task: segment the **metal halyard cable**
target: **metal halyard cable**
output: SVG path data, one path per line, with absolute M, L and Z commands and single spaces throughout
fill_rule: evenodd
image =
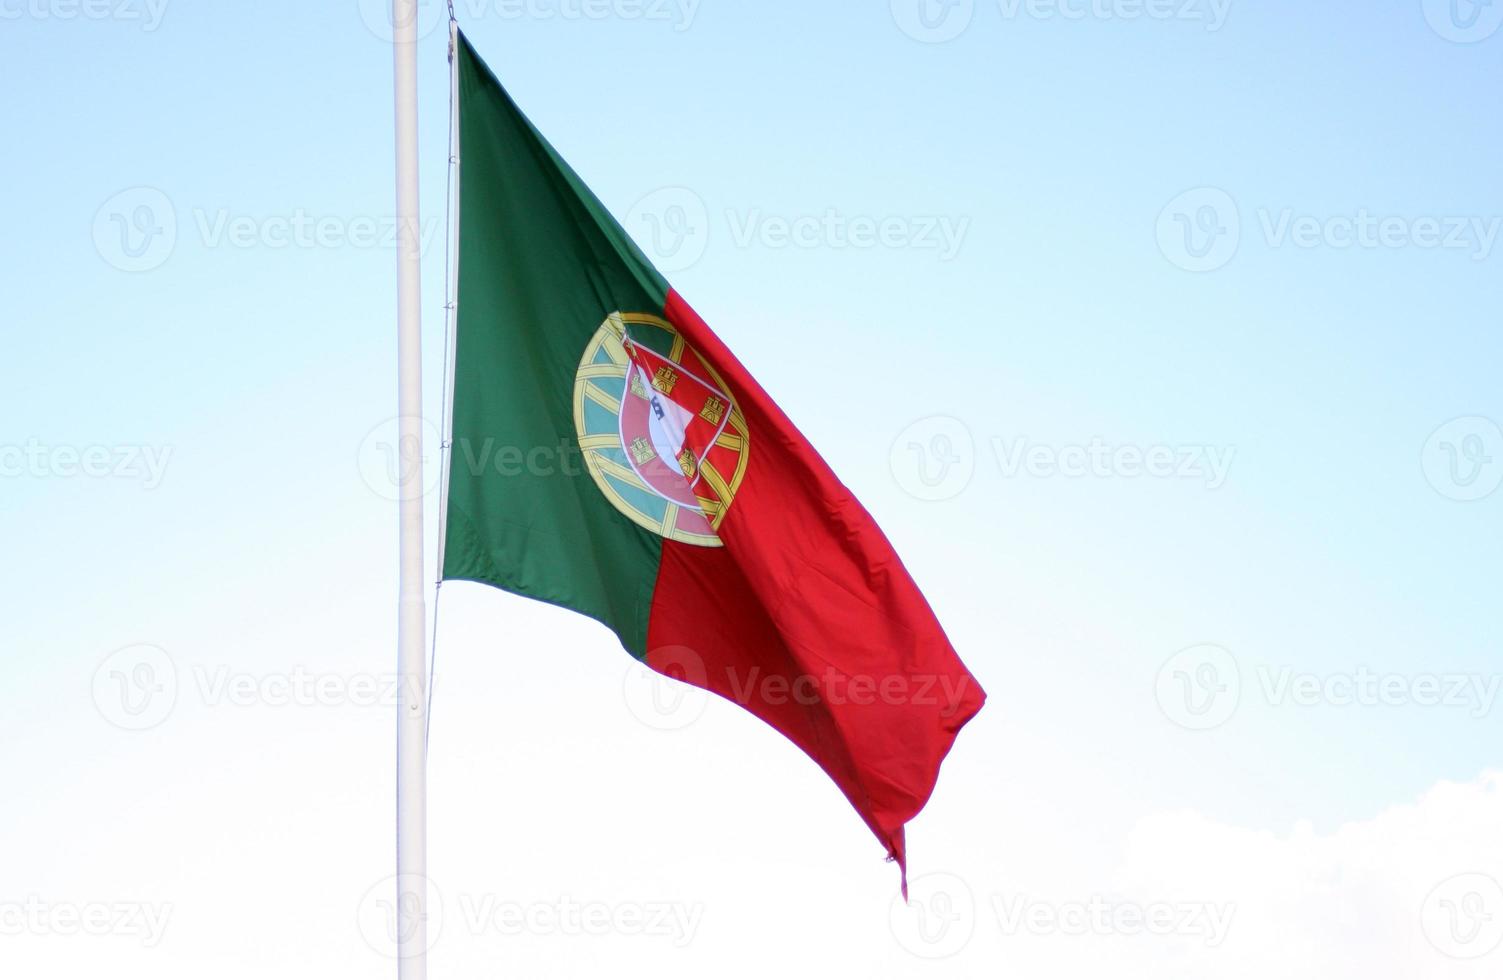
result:
M 431 725 L 447 528 L 447 510 L 452 454 L 453 407 L 452 398 L 457 321 L 457 240 L 456 201 L 459 163 L 457 113 L 457 23 L 452 0 L 448 2 L 450 32 L 449 55 L 450 68 L 449 159 L 446 182 L 445 303 L 444 374 L 441 399 L 443 425 L 440 462 L 441 478 L 433 629 L 429 654 L 427 702 L 427 726 L 431 733 Z

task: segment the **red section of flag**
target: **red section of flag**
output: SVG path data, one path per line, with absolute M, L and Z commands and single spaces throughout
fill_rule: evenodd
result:
M 933 791 L 940 766 L 961 727 L 982 708 L 985 693 L 957 656 L 929 607 L 880 529 L 762 388 L 677 293 L 669 293 L 665 317 L 725 382 L 751 433 L 749 469 L 717 531 L 724 548 L 703 548 L 666 540 L 648 630 L 648 664 L 661 672 L 687 679 L 745 707 L 793 740 L 831 776 L 903 871 L 906 892 L 904 825 L 922 809 Z

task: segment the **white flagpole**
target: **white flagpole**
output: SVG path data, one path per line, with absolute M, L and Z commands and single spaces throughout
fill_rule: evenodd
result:
M 426 621 L 423 534 L 423 441 L 421 365 L 420 236 L 417 73 L 418 0 L 393 0 L 397 216 L 399 233 L 398 292 L 400 465 L 400 581 L 398 625 L 398 671 L 401 679 L 398 707 L 397 781 L 398 980 L 426 980 L 428 887 L 426 873 L 426 770 L 427 710 Z

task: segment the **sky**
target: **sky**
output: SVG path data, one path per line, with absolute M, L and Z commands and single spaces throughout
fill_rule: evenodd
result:
M 913 903 L 897 900 L 897 874 L 836 788 L 795 748 L 738 708 L 643 676 L 606 630 L 582 617 L 461 582 L 443 588 L 432 723 L 430 818 L 435 977 L 860 975 L 875 978 L 1494 977 L 1503 958 L 1503 709 L 1498 543 L 1503 532 L 1503 191 L 1497 181 L 1503 6 L 1451 0 L 1254 4 L 1233 0 L 894 0 L 845 5 L 713 0 L 456 0 L 461 26 L 532 119 L 813 442 L 888 534 L 991 701 L 957 741 L 929 807 L 909 828 Z M 8 709 L 0 717 L 0 965 L 24 977 L 389 977 L 397 516 L 386 453 L 396 412 L 390 27 L 378 2 L 229 4 L 176 0 L 0 0 L 6 217 L 0 451 Z M 442 10 L 425 3 L 420 57 L 426 404 L 441 419 L 448 85 Z M 428 495 L 432 570 L 438 498 Z

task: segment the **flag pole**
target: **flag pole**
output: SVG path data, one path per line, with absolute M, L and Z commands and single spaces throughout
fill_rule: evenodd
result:
M 418 0 L 392 0 L 395 92 L 396 193 L 398 231 L 398 370 L 400 445 L 400 517 L 398 647 L 397 828 L 397 927 L 399 980 L 426 980 L 428 886 L 426 874 L 426 773 L 427 711 L 426 622 L 423 534 L 423 439 L 421 365 L 420 235 L 417 74 Z

